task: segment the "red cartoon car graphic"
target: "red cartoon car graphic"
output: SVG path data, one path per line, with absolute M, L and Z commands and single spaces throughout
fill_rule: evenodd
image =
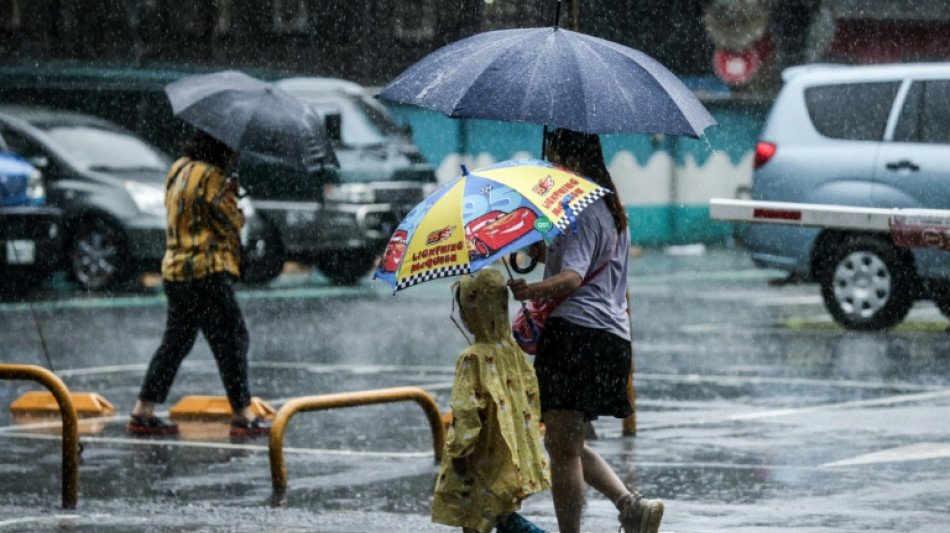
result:
M 381 261 L 381 272 L 395 272 L 399 265 L 406 251 L 408 234 L 404 229 L 395 231 L 387 245 Z
M 530 208 L 522 207 L 507 213 L 496 211 L 492 211 L 466 224 L 465 231 L 468 252 L 470 261 L 487 257 L 530 232 L 534 229 L 534 225 L 537 215 Z
M 428 234 L 426 244 L 428 245 L 432 245 L 447 239 L 451 236 L 455 229 L 455 226 L 446 226 L 445 228 L 438 230 L 433 231 Z

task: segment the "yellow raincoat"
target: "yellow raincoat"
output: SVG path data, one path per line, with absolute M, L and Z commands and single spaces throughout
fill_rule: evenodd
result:
M 498 271 L 482 269 L 473 277 L 465 276 L 460 286 L 461 317 L 476 341 L 458 357 L 451 401 L 453 421 L 447 435 L 444 454 L 435 489 L 432 518 L 436 522 L 488 532 L 501 520 L 519 507 L 522 500 L 531 494 L 549 488 L 550 475 L 539 433 L 540 415 L 537 380 L 531 363 L 513 340 L 508 315 L 508 292 L 503 276 Z M 452 461 L 464 458 L 464 471 L 457 475 Z

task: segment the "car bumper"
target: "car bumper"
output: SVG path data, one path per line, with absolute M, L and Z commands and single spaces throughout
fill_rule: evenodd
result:
M 254 207 L 261 216 L 274 226 L 289 257 L 294 258 L 312 258 L 324 252 L 344 249 L 367 248 L 381 248 L 398 222 L 390 204 L 325 204 L 314 202 L 294 202 L 260 201 L 254 200 Z
M 166 222 L 164 217 L 150 217 L 141 217 L 128 222 L 124 226 L 128 236 L 132 255 L 137 262 L 154 267 L 160 265 L 166 249 Z
M 0 224 L 0 240 L 3 244 L 0 257 L 5 277 L 16 278 L 28 277 L 37 278 L 43 277 L 58 266 L 62 248 L 61 227 L 61 213 L 58 209 L 45 207 L 4 207 L 3 212 L 3 224 Z
M 811 277 L 811 250 L 821 229 L 776 225 L 750 224 L 742 230 L 741 239 L 750 252 L 753 260 L 757 266 L 764 268 L 775 268 L 797 274 L 806 280 Z

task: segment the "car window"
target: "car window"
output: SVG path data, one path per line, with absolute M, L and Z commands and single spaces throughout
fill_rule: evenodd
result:
M 166 170 L 169 162 L 166 156 L 140 139 L 121 131 L 110 130 L 89 125 L 53 125 L 45 128 L 45 133 L 74 158 L 77 164 L 88 169 L 101 170 Z
M 10 150 L 14 153 L 25 159 L 48 157 L 47 151 L 37 142 L 16 131 L 4 125 L 0 130 Z
M 811 87 L 805 90 L 806 107 L 813 124 L 819 133 L 827 137 L 840 139 L 872 141 L 882 139 L 894 98 L 901 82 L 879 82 L 877 83 L 864 83 L 842 84 Z
M 920 118 L 920 105 L 924 86 L 924 82 L 914 82 L 912 85 L 905 98 L 897 124 L 894 133 L 894 142 L 919 142 Z
M 360 98 L 342 95 L 309 95 L 301 95 L 301 99 L 311 104 L 316 111 L 322 116 L 331 113 L 339 113 L 341 117 L 341 140 L 345 146 L 361 147 L 377 145 L 387 143 L 389 136 L 398 130 L 398 126 L 387 116 L 363 102 Z
M 950 108 L 947 104 L 950 100 L 950 80 L 915 81 L 905 100 L 894 134 L 894 140 L 900 142 L 911 142 L 941 144 L 950 144 Z

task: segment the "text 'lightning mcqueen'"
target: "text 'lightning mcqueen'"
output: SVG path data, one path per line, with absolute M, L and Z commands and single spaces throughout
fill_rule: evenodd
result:
M 525 207 L 520 207 L 508 213 L 497 211 L 492 211 L 466 224 L 465 231 L 468 252 L 470 261 L 487 257 L 532 231 L 537 217 L 534 211 Z

